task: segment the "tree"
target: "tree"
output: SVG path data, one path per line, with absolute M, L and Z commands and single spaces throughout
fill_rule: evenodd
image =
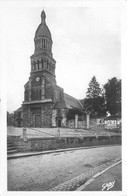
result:
M 86 93 L 86 98 L 93 98 L 91 99 L 96 98 L 102 94 L 102 89 L 100 87 L 99 83 L 97 81 L 95 76 L 94 75 L 89 84 L 89 85 L 88 89 Z
M 119 80 L 115 77 L 112 77 L 114 78 L 108 80 L 108 81 L 104 86 L 105 92 L 106 106 L 106 110 L 110 112 L 111 115 L 115 115 L 119 113 L 121 113 L 121 80 Z
M 106 111 L 105 110 L 105 101 L 103 92 L 101 88 L 100 87 L 99 83 L 97 81 L 95 76 L 94 75 L 89 84 L 89 85 L 88 89 L 86 93 L 86 98 L 84 100 L 84 108 L 86 112 L 91 114 L 91 116 L 104 116 Z

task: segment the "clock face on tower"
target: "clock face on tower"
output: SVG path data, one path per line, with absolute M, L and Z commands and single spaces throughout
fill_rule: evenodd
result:
M 40 81 L 40 77 L 36 77 L 36 82 L 39 82 Z

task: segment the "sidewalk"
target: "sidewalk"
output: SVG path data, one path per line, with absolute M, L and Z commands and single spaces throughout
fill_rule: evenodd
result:
M 114 166 L 107 170 L 107 169 L 99 173 L 98 173 L 89 180 L 83 185 L 76 190 L 79 191 L 122 191 L 122 164 L 120 161 L 119 163 L 115 165 L 114 163 Z
M 63 152 L 77 150 L 85 149 L 96 148 L 104 147 L 108 147 L 111 145 L 100 145 L 96 146 L 92 146 L 84 147 L 70 148 L 62 149 L 54 150 L 44 151 L 36 152 L 38 151 L 34 152 L 19 152 L 11 154 L 8 154 L 7 157 L 8 161 L 10 159 L 22 158 L 25 157 L 34 156 L 48 154 L 60 152 Z M 115 146 L 117 145 L 115 144 L 114 144 Z

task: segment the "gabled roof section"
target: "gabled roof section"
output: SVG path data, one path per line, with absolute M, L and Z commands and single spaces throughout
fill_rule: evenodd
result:
M 14 111 L 17 112 L 23 112 L 23 108 L 21 107 L 16 110 Z
M 64 94 L 64 98 L 67 108 L 73 109 L 77 109 L 82 110 L 83 109 L 82 105 L 79 100 L 65 93 Z
M 83 108 L 84 103 L 84 99 L 80 99 L 79 101 L 81 104 Z
M 59 100 L 54 104 L 53 109 L 75 109 L 82 110 L 83 108 L 83 107 L 79 100 L 65 93 L 63 93 L 63 98 Z
M 61 101 L 58 101 L 54 104 L 53 109 L 64 109 L 68 108 L 64 100 L 59 100 Z

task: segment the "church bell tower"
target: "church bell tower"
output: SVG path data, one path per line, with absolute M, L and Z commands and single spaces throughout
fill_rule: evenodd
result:
M 34 40 L 35 48 L 34 54 L 31 57 L 31 76 L 35 75 L 36 79 L 37 80 L 40 76 L 41 75 L 45 75 L 52 84 L 56 84 L 55 77 L 55 66 L 56 62 L 53 58 L 52 49 L 52 45 L 53 43 L 51 34 L 49 29 L 47 25 L 46 24 L 46 15 L 44 11 L 44 9 L 41 14 L 41 23 L 38 27 L 36 31 Z
M 53 43 L 51 34 L 49 29 L 46 23 L 46 15 L 44 9 L 41 14 L 41 22 L 37 29 L 35 33 L 34 42 L 35 48 L 34 50 L 34 54 L 30 57 L 31 61 L 31 67 L 30 76 L 28 81 L 24 86 L 25 88 L 23 106 L 23 117 L 25 126 L 41 127 L 46 126 L 51 126 L 51 112 L 52 106 L 56 99 L 56 81 L 55 70 L 56 62 L 53 57 L 52 50 L 52 45 Z
M 53 43 L 51 34 L 49 29 L 46 23 L 46 15 L 44 11 L 44 9 L 41 14 L 41 22 L 37 29 L 35 33 L 34 42 L 35 47 L 34 54 L 30 57 L 31 61 L 31 70 L 30 74 L 29 81 L 25 86 L 25 101 L 34 101 L 47 99 L 51 98 L 49 91 L 49 87 L 52 86 L 56 85 L 56 81 L 55 70 L 56 62 L 53 58 L 52 49 L 52 45 Z M 47 85 L 47 89 L 46 91 L 46 87 Z

